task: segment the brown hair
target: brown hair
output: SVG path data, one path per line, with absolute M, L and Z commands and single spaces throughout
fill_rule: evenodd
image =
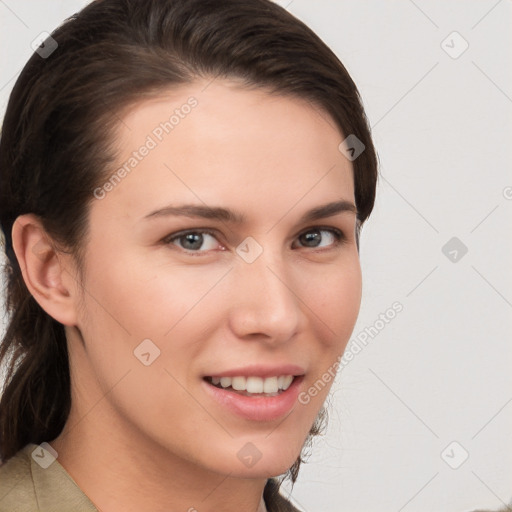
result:
M 58 45 L 49 56 L 40 51 L 33 54 L 19 76 L 9 99 L 0 139 L 0 222 L 5 238 L 7 261 L 4 273 L 7 284 L 6 304 L 10 317 L 0 348 L 0 361 L 8 370 L 0 405 L 0 457 L 4 462 L 27 444 L 53 440 L 60 434 L 68 417 L 71 403 L 69 363 L 64 327 L 45 312 L 28 291 L 12 247 L 11 233 L 14 220 L 24 213 L 36 214 L 53 240 L 74 256 L 80 270 L 88 233 L 88 208 L 93 198 L 93 190 L 109 179 L 109 166 L 115 159 L 111 138 L 123 108 L 175 85 L 191 83 L 201 77 L 239 78 L 248 87 L 260 87 L 276 93 L 306 99 L 331 116 L 344 136 L 355 135 L 366 148 L 353 162 L 357 212 L 357 245 L 359 250 L 359 229 L 373 209 L 378 172 L 377 157 L 360 97 L 355 85 L 342 63 L 313 31 L 287 11 L 269 0 L 96 0 L 68 19 L 50 35 Z M 323 407 L 304 446 L 320 431 L 325 412 Z M 295 483 L 302 458 L 302 452 L 287 474 Z

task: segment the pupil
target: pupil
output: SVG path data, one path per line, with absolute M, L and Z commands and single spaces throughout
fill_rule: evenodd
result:
M 184 236 L 184 237 L 187 243 L 190 242 L 192 243 L 192 247 L 185 247 L 188 249 L 196 249 L 200 248 L 203 242 L 203 238 L 202 234 L 198 233 L 190 233 Z
M 312 231 L 302 235 L 306 241 L 306 245 L 309 241 L 316 242 L 314 241 L 318 242 L 309 246 L 316 247 L 319 243 L 321 238 L 320 233 L 321 232 L 317 230 L 316 231 Z

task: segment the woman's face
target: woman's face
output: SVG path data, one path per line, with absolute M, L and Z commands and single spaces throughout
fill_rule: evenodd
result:
M 353 166 L 337 148 L 344 139 L 329 116 L 305 101 L 242 88 L 234 82 L 217 80 L 184 86 L 134 106 L 119 122 L 117 145 L 119 152 L 110 182 L 96 191 L 90 212 L 90 237 L 86 251 L 83 308 L 77 308 L 78 323 L 86 348 L 71 340 L 70 355 L 74 380 L 83 392 L 74 390 L 74 405 L 88 422 L 87 412 L 100 398 L 102 411 L 87 428 L 117 434 L 102 437 L 104 445 L 130 444 L 213 471 L 244 477 L 266 477 L 283 473 L 294 463 L 330 388 L 338 357 L 342 354 L 355 324 L 361 300 L 361 275 L 355 233 Z M 314 216 L 316 210 L 339 201 L 341 206 Z

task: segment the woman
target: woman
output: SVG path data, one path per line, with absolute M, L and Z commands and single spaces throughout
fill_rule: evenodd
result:
M 378 162 L 357 88 L 339 60 L 311 30 L 280 6 L 266 0 L 96 0 L 60 26 L 26 64 L 11 94 L 0 140 L 1 222 L 6 241 L 9 321 L 0 354 L 10 368 L 0 403 L 0 510 L 119 510 L 260 511 L 297 510 L 278 491 L 284 475 L 296 482 L 302 450 L 321 429 L 324 402 L 358 314 L 361 296 L 359 233 L 374 204 Z

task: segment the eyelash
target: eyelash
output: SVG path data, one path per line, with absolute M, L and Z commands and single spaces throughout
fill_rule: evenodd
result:
M 347 241 L 345 234 L 341 230 L 332 227 L 318 226 L 314 226 L 302 232 L 296 237 L 299 238 L 308 233 L 316 231 L 322 232 L 326 231 L 330 233 L 334 236 L 335 242 L 327 248 L 321 248 L 316 251 L 314 247 L 310 248 L 313 252 L 322 252 L 329 249 L 338 247 Z M 162 240 L 162 243 L 169 245 L 176 240 L 183 238 L 189 234 L 208 234 L 217 239 L 217 235 L 215 231 L 207 228 L 200 228 L 184 231 L 169 235 Z M 209 250 L 188 250 L 178 246 L 182 251 L 193 256 L 201 256 L 210 252 Z M 304 249 L 308 249 L 308 247 L 303 247 Z

